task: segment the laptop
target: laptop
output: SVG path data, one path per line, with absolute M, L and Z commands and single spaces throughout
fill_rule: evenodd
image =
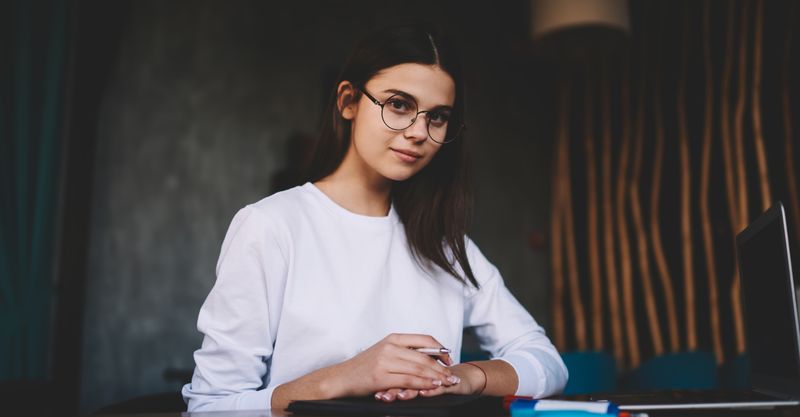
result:
M 638 394 L 612 394 L 592 396 L 593 400 L 606 400 L 614 402 L 623 410 L 665 410 L 749 408 L 765 408 L 800 405 L 800 332 L 784 208 L 782 203 L 778 202 L 736 236 L 737 258 L 739 267 L 745 331 L 750 358 L 749 373 L 751 389 L 744 391 L 673 391 Z

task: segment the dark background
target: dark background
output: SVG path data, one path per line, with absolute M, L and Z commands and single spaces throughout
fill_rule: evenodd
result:
M 571 85 L 572 169 L 576 239 L 584 302 L 588 307 L 584 125 L 586 91 L 592 90 L 598 168 L 601 108 L 598 87 L 603 71 L 608 71 L 612 93 L 614 179 L 619 158 L 621 123 L 619 90 L 626 73 L 631 80 L 633 98 L 640 78 L 646 80 L 645 160 L 642 181 L 643 210 L 648 211 L 653 151 L 653 85 L 662 88 L 665 130 L 665 152 L 661 204 L 661 227 L 676 294 L 680 296 L 679 178 L 676 87 L 683 59 L 687 57 L 687 105 L 691 138 L 694 231 L 700 351 L 711 350 L 697 196 L 703 99 L 701 1 L 646 0 L 630 2 L 631 36 L 604 38 L 594 31 L 580 32 L 576 42 L 534 43 L 530 36 L 530 1 L 524 0 L 493 2 L 437 1 L 333 1 L 78 0 L 63 2 L 69 6 L 69 55 L 64 76 L 63 142 L 52 327 L 46 380 L 14 385 L 23 389 L 3 392 L 17 403 L 55 414 L 74 415 L 139 395 L 178 391 L 194 367 L 192 352 L 200 346 L 201 335 L 194 329 L 199 309 L 214 282 L 214 269 L 226 228 L 237 210 L 270 194 L 293 170 L 296 145 L 316 136 L 338 69 L 357 40 L 375 28 L 410 19 L 428 20 L 442 25 L 460 42 L 465 66 L 467 142 L 471 152 L 476 214 L 469 235 L 502 273 L 511 291 L 552 335 L 549 237 L 556 92 L 566 81 Z M 784 43 L 798 13 L 792 0 L 766 2 L 762 107 L 773 197 L 788 202 L 780 104 Z M 721 300 L 727 303 L 733 262 L 719 147 L 715 142 L 711 201 Z M 752 18 L 755 0 L 710 1 L 715 108 L 719 100 L 719 82 L 724 42 L 726 9 L 735 7 L 737 23 L 742 14 Z M 745 118 L 751 219 L 760 211 L 749 106 Z M 637 296 L 637 326 L 645 359 L 651 355 L 643 307 Z M 721 310 L 726 355 L 734 354 L 729 303 Z M 570 309 L 567 302 L 567 342 L 562 351 L 575 350 Z M 795 132 L 800 128 L 797 115 L 798 80 L 792 86 Z M 593 51 L 577 65 L 565 63 L 579 51 Z M 795 221 L 790 215 L 790 237 L 796 253 Z M 0 167 L 4 185 L 13 174 L 9 167 Z M 59 1 L 36 1 L 37 12 Z M 9 66 L 2 65 L 0 75 L 10 76 Z M 730 98 L 735 101 L 735 69 Z M 789 68 L 798 68 L 795 53 Z M 0 104 L 9 95 L 0 89 Z
M 85 133 L 96 134 L 93 157 L 84 162 L 92 165 L 89 248 L 80 361 L 80 410 L 87 413 L 102 405 L 141 394 L 180 389 L 180 377 L 165 379 L 164 370 L 193 369 L 192 352 L 200 346 L 201 336 L 195 328 L 198 309 L 214 282 L 214 268 L 228 222 L 239 208 L 270 194 L 274 175 L 287 166 L 287 143 L 294 134 L 315 135 L 337 70 L 356 41 L 372 29 L 412 17 L 442 22 L 461 43 L 466 69 L 468 139 L 473 156 L 476 199 L 475 221 L 470 235 L 503 273 L 513 292 L 544 325 L 548 320 L 546 254 L 531 248 L 528 235 L 542 232 L 547 226 L 550 140 L 538 126 L 548 117 L 533 81 L 538 71 L 527 52 L 528 2 L 340 2 L 306 1 L 285 2 L 196 0 L 188 1 L 81 2 L 81 18 L 100 26 L 78 43 L 79 58 L 92 70 L 107 68 L 102 79 L 85 80 L 88 88 L 99 88 L 95 129 Z

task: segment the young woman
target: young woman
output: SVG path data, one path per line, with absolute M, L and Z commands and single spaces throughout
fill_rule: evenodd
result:
M 217 280 L 199 314 L 198 328 L 204 335 L 202 346 L 195 354 L 196 367 L 192 381 L 182 389 L 190 411 L 283 408 L 292 400 L 372 395 L 381 402 L 444 394 L 530 395 L 541 397 L 558 393 L 566 384 L 567 370 L 541 327 L 507 290 L 498 271 L 465 235 L 469 206 L 463 123 L 464 99 L 459 61 L 450 42 L 435 31 L 420 25 L 403 25 L 382 30 L 363 41 L 347 61 L 337 83 L 330 114 L 314 155 L 310 182 L 246 206 L 236 214 L 225 238 L 217 267 Z M 495 358 L 487 361 L 459 363 L 462 329 L 473 326 L 483 348 Z

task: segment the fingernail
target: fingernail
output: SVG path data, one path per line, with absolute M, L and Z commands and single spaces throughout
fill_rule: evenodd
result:
M 437 386 L 437 387 L 442 385 L 443 384 L 441 380 L 434 380 L 432 381 L 433 385 Z
M 400 398 L 404 398 L 406 397 L 406 393 L 404 392 L 400 392 L 396 395 Z
M 421 390 L 418 392 L 422 395 L 427 395 L 427 392 L 429 391 L 425 390 Z
M 460 378 L 454 375 L 452 375 L 447 377 L 448 382 L 449 382 L 452 384 L 457 384 L 461 382 Z
M 374 396 L 376 400 L 381 400 L 382 398 L 380 394 L 378 393 L 377 392 Z
M 387 394 L 383 394 L 382 397 L 382 399 L 386 401 L 390 401 L 391 399 L 391 397 Z

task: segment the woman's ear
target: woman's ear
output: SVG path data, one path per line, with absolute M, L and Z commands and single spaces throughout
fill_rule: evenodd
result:
M 337 107 L 342 117 L 347 120 L 351 120 L 355 118 L 357 106 L 357 99 L 356 101 L 357 92 L 353 85 L 348 81 L 342 81 L 337 88 Z

